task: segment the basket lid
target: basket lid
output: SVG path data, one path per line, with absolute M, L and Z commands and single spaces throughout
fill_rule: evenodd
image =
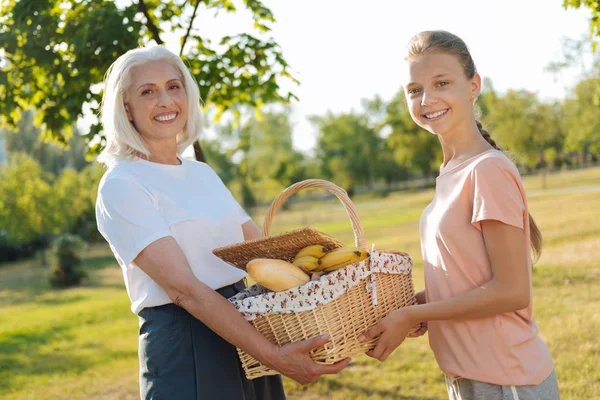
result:
M 319 231 L 311 227 L 306 227 L 300 229 L 289 231 L 279 234 L 247 241 L 227 246 L 214 249 L 212 253 L 229 264 L 241 269 L 245 270 L 249 261 L 258 258 L 264 258 L 279 259 L 291 262 L 298 251 L 307 246 L 312 245 L 321 245 L 329 250 L 345 246 L 342 242 L 329 235 Z
M 213 254 L 235 267 L 245 270 L 248 262 L 257 258 L 266 258 L 279 259 L 291 262 L 299 250 L 310 245 L 321 245 L 329 250 L 345 246 L 342 242 L 329 235 L 310 227 L 290 231 L 277 235 L 269 236 L 272 220 L 279 207 L 291 196 L 301 190 L 309 188 L 320 188 L 325 189 L 335 195 L 341 202 L 347 213 L 354 232 L 356 246 L 366 248 L 366 242 L 362 225 L 354 207 L 345 190 L 328 181 L 319 179 L 309 179 L 294 184 L 287 188 L 274 199 L 266 215 L 263 230 L 265 237 L 251 240 L 212 250 Z

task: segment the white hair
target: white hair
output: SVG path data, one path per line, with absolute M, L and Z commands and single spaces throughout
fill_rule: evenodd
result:
M 177 135 L 177 150 L 178 156 L 201 135 L 202 127 L 202 116 L 199 90 L 196 82 L 180 57 L 161 46 L 154 46 L 133 49 L 120 56 L 108 69 L 105 76 L 105 85 L 101 108 L 101 120 L 106 140 L 105 148 L 98 157 L 98 161 L 108 166 L 114 165 L 119 160 L 132 156 L 138 152 L 150 158 L 150 150 L 127 116 L 125 105 L 125 95 L 131 83 L 131 75 L 134 68 L 149 62 L 158 60 L 168 62 L 176 69 L 186 91 L 188 107 L 186 124 L 182 132 Z

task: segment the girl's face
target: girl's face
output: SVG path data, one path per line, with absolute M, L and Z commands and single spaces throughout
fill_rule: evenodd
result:
M 175 140 L 177 134 L 184 130 L 187 120 L 187 95 L 180 77 L 175 68 L 167 62 L 161 61 L 151 61 L 135 68 L 132 74 L 131 84 L 127 92 L 125 106 L 128 118 L 134 124 L 137 131 L 146 141 Z
M 405 87 L 405 94 L 412 119 L 421 127 L 435 134 L 442 136 L 463 129 L 467 129 L 473 118 L 473 99 L 478 96 L 481 86 L 481 77 L 476 73 L 470 80 L 466 76 L 464 70 L 456 56 L 442 53 L 431 53 L 417 56 L 408 62 L 408 75 Z

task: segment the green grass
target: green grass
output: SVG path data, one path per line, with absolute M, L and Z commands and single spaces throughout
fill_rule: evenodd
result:
M 139 399 L 137 376 L 137 319 L 130 311 L 120 269 L 106 246 L 97 246 L 86 252 L 86 265 L 90 278 L 80 287 L 61 291 L 50 289 L 46 279 L 47 270 L 34 260 L 0 267 L 0 398 L 8 400 L 23 399 Z M 540 191 L 541 177 L 526 178 L 525 184 L 530 194 L 530 209 L 545 237 L 544 253 L 534 270 L 534 310 L 541 336 L 546 341 L 554 358 L 563 399 L 585 399 L 600 398 L 600 379 L 597 371 L 600 363 L 600 289 L 600 220 L 597 216 L 600 192 L 572 192 L 562 189 L 599 185 L 600 168 L 549 175 L 546 193 Z M 443 378 L 424 338 L 408 340 L 383 364 L 362 355 L 355 357 L 353 363 L 339 375 L 322 377 L 314 384 L 301 386 L 288 379 L 284 382 L 289 398 L 298 400 L 321 399 L 403 399 L 420 400 L 447 399 Z M 356 205 L 369 243 L 405 251 L 413 256 L 415 263 L 414 279 L 417 289 L 423 288 L 418 231 L 418 220 L 423 207 L 432 199 L 433 191 L 415 193 L 396 193 L 384 198 L 357 201 Z M 297 203 L 286 212 L 278 212 L 274 220 L 273 233 L 310 225 L 335 236 L 346 243 L 353 243 L 349 220 L 336 200 L 318 203 Z M 254 219 L 262 224 L 263 215 L 259 213 Z
M 560 189 L 568 187 L 572 188 L 575 187 L 600 186 L 600 166 L 591 168 L 578 170 L 564 171 L 548 175 L 546 182 L 546 190 Z M 525 181 L 525 185 L 528 191 L 536 191 L 544 189 L 543 184 L 544 181 L 542 175 L 540 175 L 533 177 L 528 177 Z

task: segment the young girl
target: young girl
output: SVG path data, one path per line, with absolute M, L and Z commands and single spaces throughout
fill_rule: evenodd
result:
M 552 400 L 560 398 L 552 359 L 546 346 L 538 336 L 538 329 L 532 315 L 532 266 L 530 245 L 538 257 L 541 250 L 541 235 L 528 211 L 525 193 L 517 168 L 501 151 L 475 118 L 473 103 L 481 91 L 481 80 L 465 43 L 455 35 L 444 31 L 429 31 L 417 34 L 410 41 L 406 58 L 408 75 L 405 92 L 412 119 L 420 126 L 438 136 L 442 147 L 444 158 L 436 184 L 435 198 L 422 214 L 420 230 L 426 290 L 417 294 L 418 305 L 394 311 L 364 335 L 364 341 L 379 336 L 378 344 L 368 355 L 383 362 L 402 342 L 412 326 L 423 321 L 428 322 L 430 344 L 439 365 L 446 376 L 446 383 L 450 399 L 520 400 L 537 399 Z

